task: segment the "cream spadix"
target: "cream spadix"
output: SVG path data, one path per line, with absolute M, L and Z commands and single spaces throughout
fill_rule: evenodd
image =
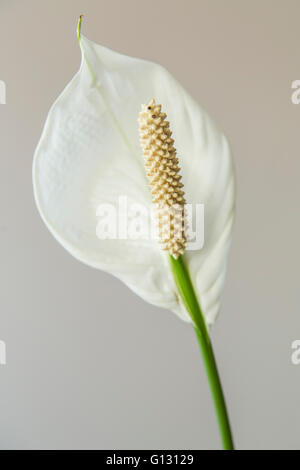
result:
M 144 152 L 145 165 L 152 195 L 152 201 L 156 206 L 156 210 L 158 221 L 158 232 L 162 249 L 168 252 L 176 259 L 183 254 L 186 246 L 186 240 L 184 228 L 184 205 L 185 201 L 184 196 L 183 185 L 180 181 L 181 179 L 179 163 L 174 145 L 174 139 L 171 138 L 172 132 L 170 128 L 169 123 L 166 119 L 166 114 L 161 111 L 161 105 L 155 103 L 154 99 L 146 105 L 142 105 L 142 110 L 139 115 L 141 144 Z
M 81 36 L 82 61 L 80 69 L 51 108 L 34 158 L 33 171 L 34 194 L 39 212 L 54 237 L 76 258 L 93 267 L 104 270 L 118 277 L 146 301 L 174 312 L 184 320 L 191 321 L 189 316 L 180 300 L 168 260 L 168 255 L 155 239 L 99 239 L 96 234 L 97 220 L 97 209 L 99 205 L 108 203 L 117 206 L 118 197 L 126 195 L 129 203 L 141 203 L 150 209 L 153 205 L 140 148 L 137 118 L 142 103 L 147 103 L 153 96 L 161 105 L 171 123 L 173 135 L 180 160 L 180 166 L 186 201 L 190 204 L 204 204 L 205 239 L 203 248 L 193 251 L 186 249 L 183 256 L 208 325 L 212 324 L 219 310 L 227 256 L 233 222 L 235 190 L 233 168 L 230 150 L 226 139 L 206 113 L 174 78 L 160 65 L 116 53 Z M 185 245 L 183 235 L 181 249 Z

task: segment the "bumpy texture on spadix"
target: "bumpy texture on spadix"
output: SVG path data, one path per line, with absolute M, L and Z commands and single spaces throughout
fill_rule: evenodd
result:
M 55 237 L 71 254 L 84 263 L 115 275 L 146 301 L 173 311 L 185 320 L 190 321 L 189 316 L 180 301 L 169 263 L 169 255 L 161 249 L 159 243 L 151 238 L 99 239 L 96 234 L 99 204 L 109 204 L 115 207 L 118 216 L 119 197 L 126 195 L 128 208 L 134 208 L 134 204 L 139 203 L 150 209 L 153 205 L 140 148 L 137 118 L 142 103 L 146 103 L 153 97 L 161 104 L 172 125 L 172 131 L 179 157 L 183 184 L 187 203 L 194 204 L 204 204 L 204 245 L 202 249 L 192 250 L 187 247 L 183 255 L 208 325 L 212 324 L 218 312 L 234 215 L 235 184 L 231 153 L 226 139 L 207 114 L 175 79 L 162 67 L 154 63 L 122 55 L 96 44 L 81 36 L 82 61 L 80 69 L 51 108 L 34 158 L 33 171 L 34 193 L 38 209 L 48 228 Z M 133 209 L 130 222 L 135 224 L 137 215 Z M 194 69 L 185 73 L 199 73 L 199 66 Z
M 147 105 L 143 104 L 139 117 L 140 129 L 140 140 L 144 155 L 146 169 L 152 196 L 152 201 L 156 207 L 158 222 L 158 232 L 161 245 L 163 249 L 167 251 L 176 259 L 183 254 L 186 246 L 186 241 L 184 229 L 184 205 L 185 201 L 184 196 L 183 185 L 181 179 L 179 164 L 169 123 L 166 119 L 166 114 L 161 111 L 161 105 L 155 103 L 154 98 Z

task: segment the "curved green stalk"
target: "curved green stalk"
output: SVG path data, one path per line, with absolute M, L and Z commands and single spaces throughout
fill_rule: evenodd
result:
M 194 324 L 194 327 L 201 351 L 211 391 L 214 403 L 224 450 L 234 450 L 234 446 L 224 396 L 209 334 L 206 325 L 203 314 L 194 290 L 189 274 L 182 257 L 180 257 L 176 260 L 169 254 L 170 263 L 176 285 L 182 300 Z

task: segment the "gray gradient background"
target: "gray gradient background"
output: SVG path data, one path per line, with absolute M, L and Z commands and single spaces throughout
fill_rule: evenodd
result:
M 237 446 L 241 449 L 300 449 L 300 368 L 291 364 L 291 341 L 300 338 L 299 271 L 299 135 L 300 107 L 291 103 L 291 82 L 300 78 L 299 43 L 300 0 L 102 0 L 0 1 L 0 78 L 7 83 L 7 104 L 0 106 L 1 297 L 0 338 L 7 343 L 7 366 L 0 366 L 0 448 L 53 448 L 188 449 L 220 447 L 218 432 L 206 378 L 192 329 L 170 313 L 145 303 L 113 277 L 80 264 L 58 245 L 41 221 L 34 204 L 31 180 L 32 156 L 51 104 L 79 67 L 80 55 L 75 33 L 78 14 L 85 13 L 83 33 L 91 39 L 123 53 L 160 62 L 168 68 L 219 123 L 232 143 L 235 156 L 238 184 L 237 217 L 221 314 L 212 334 L 227 399 Z

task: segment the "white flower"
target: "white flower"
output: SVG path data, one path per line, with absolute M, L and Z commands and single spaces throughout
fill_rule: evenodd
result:
M 129 200 L 151 207 L 151 197 L 146 177 L 139 140 L 137 119 L 142 103 L 148 102 L 152 97 L 162 104 L 171 124 L 182 172 L 186 201 L 193 204 L 202 203 L 205 208 L 205 240 L 203 248 L 195 251 L 186 251 L 184 257 L 207 323 L 211 325 L 218 313 L 234 216 L 235 184 L 231 153 L 226 139 L 210 118 L 171 75 L 161 66 L 150 62 L 122 55 L 96 44 L 81 35 L 82 63 L 78 72 L 55 102 L 50 111 L 34 157 L 33 174 L 34 193 L 38 209 L 48 228 L 57 240 L 77 259 L 93 267 L 107 271 L 120 279 L 137 294 L 152 304 L 172 310 L 184 320 L 192 321 L 179 299 L 166 253 L 162 251 L 157 240 L 107 239 L 102 241 L 96 236 L 97 218 L 97 209 L 101 203 L 116 203 L 118 197 L 126 195 Z

